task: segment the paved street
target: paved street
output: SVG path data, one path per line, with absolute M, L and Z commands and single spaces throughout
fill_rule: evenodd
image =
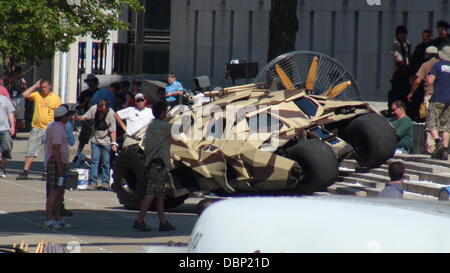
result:
M 170 211 L 167 215 L 167 219 L 178 228 L 173 232 L 157 232 L 158 222 L 156 213 L 148 213 L 146 220 L 154 231 L 147 233 L 135 231 L 131 228 L 133 220 L 138 212 L 125 210 L 118 202 L 114 193 L 97 191 L 92 192 L 84 191 L 66 191 L 66 207 L 76 214 L 72 217 L 66 217 L 67 221 L 74 225 L 72 229 L 61 231 L 47 231 L 41 227 L 44 220 L 45 200 L 45 182 L 41 180 L 43 167 L 42 156 L 33 164 L 30 174 L 30 180 L 16 182 L 15 178 L 22 168 L 25 154 L 27 134 L 19 134 L 22 140 L 14 142 L 14 148 L 13 159 L 7 164 L 8 178 L 0 178 L 0 246 L 7 246 L 24 241 L 29 243 L 33 251 L 40 240 L 49 241 L 54 241 L 59 244 L 66 244 L 73 241 L 81 243 L 81 253 L 89 253 L 140 252 L 143 245 L 167 243 L 168 241 L 187 243 L 191 232 L 197 219 L 195 212 L 197 199 L 190 199 L 182 206 Z

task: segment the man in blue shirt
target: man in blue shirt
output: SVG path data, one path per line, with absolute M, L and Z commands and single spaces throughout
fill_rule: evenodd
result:
M 166 87 L 166 101 L 171 105 L 169 106 L 173 106 L 177 105 L 177 96 L 179 95 L 183 95 L 183 91 L 184 89 L 181 83 L 177 81 L 176 80 L 176 75 L 174 74 L 169 74 L 168 77 L 168 84 Z
M 436 142 L 436 147 L 432 154 L 432 158 L 435 159 L 448 160 L 448 150 L 447 152 L 450 136 L 450 60 L 450 46 L 444 46 L 440 52 L 439 50 L 439 56 L 441 60 L 434 65 L 429 73 L 427 80 L 429 85 L 434 85 L 434 92 L 431 98 L 427 116 L 427 129 L 435 140 Z M 442 140 L 439 136 L 439 131 L 443 131 Z
M 116 83 L 112 83 L 108 89 L 104 88 L 100 90 L 97 91 L 91 99 L 89 104 L 90 106 L 95 105 L 97 105 L 100 100 L 102 99 L 107 101 L 109 109 L 110 108 L 114 108 L 115 104 L 115 99 L 116 93 L 117 95 L 120 90 L 120 86 L 121 87 L 119 83 L 115 82 Z
M 394 199 L 403 199 L 403 195 L 404 191 L 402 186 L 405 176 L 405 167 L 403 163 L 399 162 L 394 162 L 389 165 L 389 169 L 388 169 L 391 182 L 385 186 L 384 190 L 379 194 L 380 199 L 381 198 Z

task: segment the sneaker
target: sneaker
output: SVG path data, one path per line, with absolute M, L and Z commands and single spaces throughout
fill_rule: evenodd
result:
M 28 180 L 28 172 L 22 171 L 16 178 L 16 180 Z
M 87 190 L 92 191 L 96 190 L 97 188 L 97 184 L 96 183 L 92 183 L 88 186 Z
M 441 139 L 438 139 L 434 142 L 436 142 L 434 151 L 432 152 L 431 157 L 433 159 L 441 159 L 442 157 L 442 153 L 444 152 L 445 148 L 443 147 Z
M 63 220 L 62 220 L 58 222 L 56 222 L 60 227 L 60 229 L 68 229 L 74 227 L 69 223 L 68 223 Z
M 42 175 L 41 180 L 43 181 L 47 181 L 47 174 L 45 171 Z
M 49 220 L 51 221 L 45 221 L 43 227 L 44 229 L 51 230 L 58 230 L 62 228 L 60 224 L 57 222 L 53 220 Z
M 109 184 L 105 183 L 103 183 L 100 187 L 101 190 L 105 191 L 109 191 L 110 187 L 109 188 Z
M 0 167 L 0 177 L 5 178 L 6 178 L 7 174 L 5 169 Z
M 145 222 L 139 222 L 136 220 L 135 220 L 132 227 L 135 229 L 146 232 L 151 231 L 151 228 L 147 226 Z
M 172 231 L 176 229 L 176 227 L 172 225 L 167 221 L 163 224 L 160 224 L 159 229 L 159 231 Z

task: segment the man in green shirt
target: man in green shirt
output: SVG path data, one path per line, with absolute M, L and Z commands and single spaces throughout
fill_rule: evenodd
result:
M 391 120 L 391 124 L 395 127 L 396 131 L 397 139 L 397 151 L 399 152 L 408 154 L 413 152 L 413 129 L 412 120 L 406 114 L 406 107 L 403 101 L 399 100 L 393 102 L 391 106 L 391 110 L 394 116 L 393 120 Z

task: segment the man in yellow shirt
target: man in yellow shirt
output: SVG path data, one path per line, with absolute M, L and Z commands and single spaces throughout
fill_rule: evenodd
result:
M 48 124 L 54 120 L 54 112 L 61 104 L 61 100 L 57 94 L 51 92 L 51 83 L 47 80 L 39 80 L 37 83 L 25 91 L 22 96 L 29 100 L 34 101 L 34 112 L 32 122 L 32 126 L 33 128 L 30 134 L 28 144 L 24 168 L 23 170 L 16 179 L 19 180 L 24 180 L 28 179 L 28 172 L 32 164 L 34 158 L 38 157 L 41 147 L 43 143 L 46 129 Z M 40 92 L 33 92 L 37 90 L 38 88 Z M 45 174 L 44 172 L 43 178 L 45 178 Z

